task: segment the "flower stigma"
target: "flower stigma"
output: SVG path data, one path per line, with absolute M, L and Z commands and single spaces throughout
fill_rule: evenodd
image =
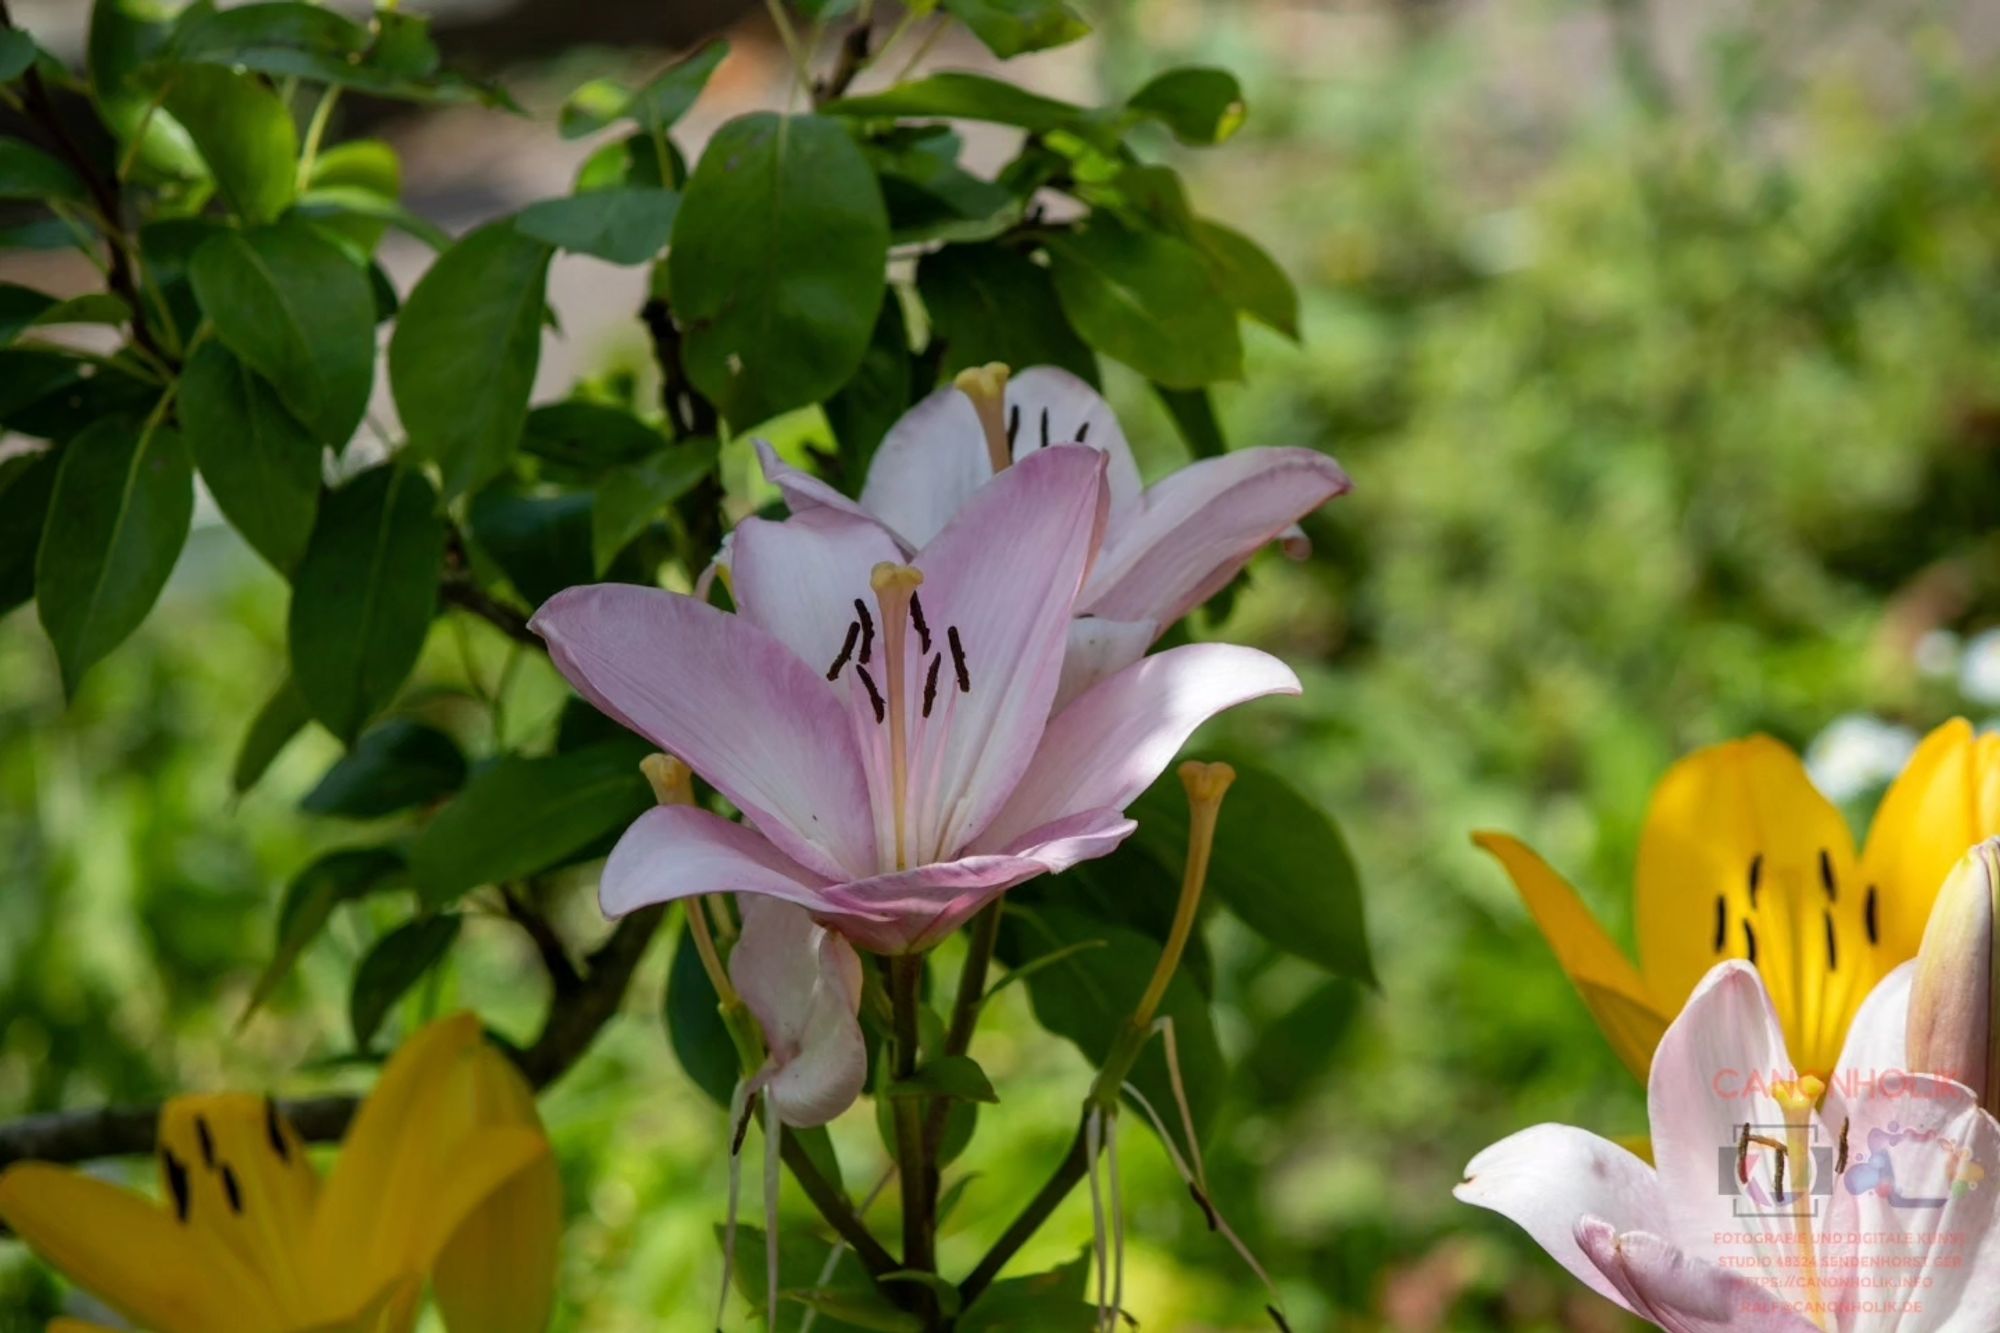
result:
M 993 362 L 982 366 L 962 370 L 954 378 L 953 385 L 972 402 L 983 430 L 990 464 L 995 475 L 1004 470 L 1012 460 L 1012 430 L 1005 418 L 1004 391 L 1011 372 L 1005 363 Z

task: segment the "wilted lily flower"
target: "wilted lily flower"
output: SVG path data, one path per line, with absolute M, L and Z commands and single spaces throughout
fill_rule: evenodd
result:
M 748 1088 L 768 1095 L 783 1123 L 808 1128 L 830 1122 L 855 1101 L 866 1082 L 867 1052 L 858 1017 L 863 985 L 862 965 L 852 946 L 840 935 L 815 924 L 806 910 L 776 898 L 742 896 L 743 929 L 728 961 L 730 979 L 763 1032 L 769 1060 Z
M 1825 1074 L 1840 1051 L 1854 1013 L 1880 977 L 1915 955 L 1939 885 L 1963 848 L 2000 830 L 2000 737 L 1977 737 L 1964 720 L 1953 720 L 1927 736 L 1881 802 L 1859 862 L 1841 813 L 1816 789 L 1793 751 L 1762 735 L 1701 749 L 1672 766 L 1655 791 L 1640 842 L 1635 888 L 1639 967 L 1628 961 L 1562 877 L 1518 839 L 1495 832 L 1477 834 L 1474 841 L 1500 861 L 1609 1040 L 1634 1073 L 1644 1079 L 1661 1034 L 1700 978 L 1720 959 L 1744 958 L 1762 971 L 1789 1044 L 1805 1069 Z
M 1049 447 L 1083 443 L 1105 454 L 1109 504 L 1103 548 L 1075 605 L 1079 616 L 1065 696 L 1133 661 L 1166 629 L 1225 585 L 1262 546 L 1280 538 L 1294 558 L 1310 549 L 1296 522 L 1352 485 L 1335 460 L 1311 448 L 1253 447 L 1198 461 L 1145 488 L 1128 442 L 1109 404 L 1086 383 L 1063 369 L 1035 366 L 1010 377 L 1005 367 L 991 366 L 964 372 L 911 409 L 889 430 L 873 458 L 858 502 L 785 463 L 760 441 L 764 470 L 798 515 L 827 508 L 878 521 L 906 552 L 931 541 L 977 490 L 1008 465 Z
M 747 520 L 734 533 L 735 615 L 660 589 L 605 584 L 569 589 L 548 601 L 533 620 L 562 673 L 599 708 L 687 763 L 746 815 L 746 826 L 693 807 L 656 807 L 633 824 L 613 851 L 601 880 L 601 903 L 609 915 L 692 894 L 729 891 L 789 900 L 864 947 L 889 954 L 926 949 L 1011 885 L 1112 851 L 1135 827 L 1122 811 L 1162 770 L 1195 727 L 1219 710 L 1264 694 L 1297 692 L 1295 675 L 1270 655 L 1230 645 L 1197 644 L 1158 654 L 1102 681 L 1051 717 L 1070 619 L 1102 534 L 1104 454 L 1057 445 L 1005 470 L 909 558 L 878 524 L 829 511 L 781 523 Z
M 2000 990 L 1995 935 L 1996 909 L 2000 909 L 2000 839 L 1989 839 L 1970 850 L 1958 863 L 1940 891 L 1919 955 L 1913 982 L 1908 1030 L 1911 1068 L 1955 1079 L 1978 1093 L 1989 1112 L 2000 1108 Z
M 1757 971 L 1737 960 L 1710 972 L 1660 1042 L 1648 1087 L 1655 1168 L 1613 1143 L 1566 1125 L 1538 1125 L 1485 1150 L 1469 1165 L 1458 1198 L 1509 1216 L 1577 1277 L 1608 1300 L 1672 1333 L 1971 1333 L 2000 1326 L 2000 1194 L 1985 1177 L 2000 1163 L 2000 1126 L 1961 1085 L 1880 1064 L 1899 1050 L 1907 1005 L 1907 968 L 1901 969 L 1864 1005 L 1831 1079 L 1794 1072 L 1780 1023 Z
M 475 1016 L 464 1014 L 435 1023 L 410 1039 L 393 1057 L 358 1112 L 331 1173 L 322 1181 L 298 1135 L 270 1099 L 240 1094 L 177 1097 L 163 1109 L 158 1133 L 163 1204 L 71 1169 L 27 1161 L 0 1173 L 0 1217 L 53 1266 L 151 1333 L 408 1333 L 416 1324 L 427 1277 L 451 1333 L 540 1333 L 550 1318 L 562 1211 L 557 1169 L 526 1084 L 505 1057 L 484 1042 Z M 64 1320 L 70 1331 L 94 1327 Z

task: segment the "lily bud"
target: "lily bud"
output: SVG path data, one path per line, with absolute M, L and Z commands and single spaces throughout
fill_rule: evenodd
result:
M 1914 1070 L 1952 1078 L 1975 1090 L 1988 1110 L 2000 1109 L 2000 985 L 1996 985 L 1995 918 L 2000 906 L 2000 837 L 1977 844 L 1956 864 L 1939 893 L 1924 936 L 1912 991 L 1908 1024 L 1909 1059 Z

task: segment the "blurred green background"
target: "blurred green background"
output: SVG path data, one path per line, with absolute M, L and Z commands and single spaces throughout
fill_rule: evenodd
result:
M 1627 1326 L 1504 1223 L 1450 1199 L 1465 1160 L 1512 1130 L 1553 1118 L 1620 1134 L 1643 1127 L 1643 1096 L 1603 1044 L 1499 873 L 1466 840 L 1480 826 L 1522 834 L 1573 877 L 1623 940 L 1634 842 L 1651 784 L 1687 748 L 1759 729 L 1799 746 L 1858 825 L 1915 732 L 2000 700 L 2000 567 L 2000 95 L 1991 9 L 1949 4 L 1296 3 L 1163 1 L 1096 8 L 1097 38 L 1023 64 L 1039 87 L 1081 98 L 1190 58 L 1234 68 L 1250 94 L 1251 119 L 1226 152 L 1175 155 L 1201 207 L 1270 245 L 1303 288 L 1304 345 L 1253 329 L 1246 381 L 1219 394 L 1232 442 L 1314 444 L 1342 460 L 1357 488 L 1308 524 L 1317 551 L 1301 566 L 1267 555 L 1200 631 L 1268 646 L 1299 667 L 1307 696 L 1247 718 L 1268 755 L 1341 818 L 1364 875 L 1380 993 L 1326 980 L 1220 920 L 1211 935 L 1233 1077 L 1208 1163 L 1224 1210 L 1280 1280 L 1297 1329 L 1614 1329 Z M 313 852 L 363 834 L 295 809 L 337 748 L 321 735 L 295 742 L 261 787 L 232 800 L 228 772 L 249 717 L 282 672 L 284 587 L 209 512 L 152 619 L 64 709 L 53 656 L 26 608 L 0 627 L 0 1116 L 218 1086 L 366 1084 L 343 1067 L 345 979 L 384 919 L 350 906 L 265 1013 L 236 1025 L 270 944 L 276 894 Z M 722 1119 L 673 1064 L 658 1021 L 668 949 L 660 945 L 607 1040 L 545 1099 L 572 1210 L 558 1329 L 611 1332 L 710 1328 L 725 1175 Z M 951 1220 L 944 1263 L 962 1270 L 1034 1188 L 1067 1141 L 1088 1073 L 1069 1047 L 1038 1038 L 1016 987 L 976 1051 L 1004 1096 L 962 1165 L 977 1174 Z M 1148 1132 L 1123 1139 L 1133 1252 L 1129 1305 L 1151 1329 L 1260 1329 L 1265 1297 L 1193 1208 Z M 460 733 L 543 726 L 564 697 L 547 667 L 473 625 L 434 633 L 422 677 Z M 517 1037 L 533 1031 L 542 985 L 523 940 L 502 919 L 475 923 L 452 968 L 398 1020 L 468 1003 Z M 580 13 L 563 49 L 508 76 L 538 111 L 620 61 Z M 1185 457 L 1164 415 L 1136 382 L 1111 382 L 1151 476 Z M 11 1246 L 0 1251 L 0 1311 L 51 1314 L 64 1294 Z M 754 13 L 737 34 L 737 96 L 759 96 L 780 56 Z M 1057 1263 L 1089 1243 L 1088 1199 L 1080 1190 L 1024 1258 Z M 850 1188 L 864 1192 L 883 1160 L 866 1115 L 837 1128 Z M 640 332 L 570 341 L 581 370 L 638 363 Z M 567 887 L 562 914 L 578 940 L 599 931 L 586 874 Z M 541 123 L 533 132 L 560 175 L 585 153 Z M 462 187 L 432 200 L 439 218 L 501 206 Z M 420 141 L 435 124 L 370 128 Z

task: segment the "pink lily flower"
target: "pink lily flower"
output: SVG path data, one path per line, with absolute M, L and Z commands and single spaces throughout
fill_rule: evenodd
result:
M 1110 502 L 1103 548 L 1080 595 L 1066 676 L 1062 699 L 1137 659 L 1165 630 L 1228 583 L 1260 548 L 1277 539 L 1295 560 L 1311 549 L 1297 521 L 1352 486 L 1334 459 L 1307 448 L 1251 448 L 1200 460 L 1145 488 L 1129 445 L 1109 404 L 1085 382 L 1062 369 L 1035 366 L 1009 378 L 1000 367 L 962 373 L 956 385 L 934 391 L 893 425 L 874 456 L 858 502 L 780 460 L 767 443 L 757 442 L 766 477 L 781 490 L 795 515 L 828 509 L 876 521 L 908 552 L 930 541 L 1008 459 L 1017 462 L 1051 446 L 1080 442 L 1105 454 Z
M 688 764 L 745 814 L 741 825 L 692 806 L 656 807 L 634 822 L 612 853 L 601 881 L 600 902 L 609 916 L 695 893 L 733 891 L 789 900 L 862 947 L 889 954 L 924 950 L 1012 885 L 1112 851 L 1134 828 L 1123 808 L 1155 779 L 1194 728 L 1218 711 L 1264 694 L 1299 692 L 1295 674 L 1268 654 L 1224 644 L 1188 645 L 1137 663 L 1091 687 L 1052 717 L 1069 623 L 1103 532 L 1105 455 L 1087 448 L 1054 446 L 1006 469 L 909 558 L 879 525 L 836 512 L 738 525 L 733 546 L 735 615 L 680 594 L 618 584 L 571 588 L 550 599 L 532 621 L 564 675 L 593 704 Z
M 761 1028 L 769 1054 L 764 1068 L 752 1079 L 749 1090 L 765 1092 L 783 1123 L 806 1128 L 827 1124 L 855 1101 L 865 1085 L 867 1051 L 858 1016 L 863 987 L 862 965 L 852 946 L 841 935 L 816 925 L 804 909 L 776 899 L 746 895 L 740 899 L 744 927 L 727 964 L 732 982 Z
M 1584 1283 L 1622 1308 L 1672 1333 L 1979 1333 L 2000 1327 L 2000 1191 L 1986 1175 L 2000 1166 L 2000 1127 L 1963 1084 L 1906 1071 L 1904 1034 L 1912 979 L 1909 964 L 1887 977 L 1860 1009 L 1839 1064 L 1826 1080 L 1793 1072 L 1781 1026 L 1756 970 L 1733 960 L 1710 971 L 1663 1038 L 1650 1069 L 1649 1098 L 1655 1168 L 1624 1149 L 1578 1128 L 1552 1124 L 1531 1128 L 1486 1150 L 1472 1161 L 1457 1197 L 1510 1217 Z

